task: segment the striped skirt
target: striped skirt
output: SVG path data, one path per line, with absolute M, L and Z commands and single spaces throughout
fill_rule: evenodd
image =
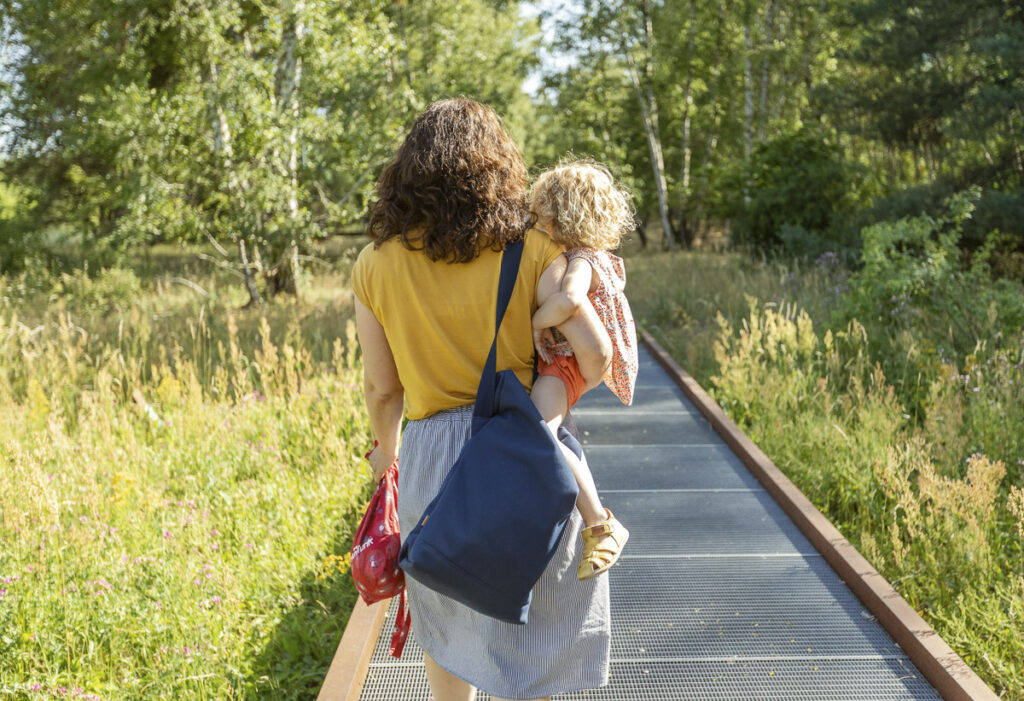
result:
M 578 511 L 574 509 L 555 555 L 535 586 L 527 625 L 510 624 L 485 616 L 410 579 L 406 579 L 414 635 L 418 643 L 438 665 L 491 695 L 513 699 L 535 699 L 566 692 L 596 688 L 608 682 L 610 635 L 608 576 L 601 576 L 585 582 L 578 581 L 576 573 L 580 558 L 582 521 Z M 398 507 L 401 533 L 409 533 L 437 491 L 470 435 L 472 405 L 439 412 L 425 419 L 408 422 L 403 434 L 400 456 Z

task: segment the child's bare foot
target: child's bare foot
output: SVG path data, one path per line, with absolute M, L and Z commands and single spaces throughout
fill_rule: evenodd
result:
M 629 532 L 614 516 L 610 510 L 605 509 L 606 519 L 595 525 L 581 529 L 584 547 L 580 564 L 578 570 L 578 580 L 588 580 L 604 572 L 617 562 L 623 548 L 629 537 Z

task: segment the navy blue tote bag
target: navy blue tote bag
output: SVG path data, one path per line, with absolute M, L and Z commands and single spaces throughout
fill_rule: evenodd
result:
M 579 491 L 571 469 L 524 387 L 511 369 L 496 373 L 496 337 L 514 288 L 523 248 L 521 240 L 504 248 L 499 282 L 494 339 L 479 383 L 472 421 L 471 436 L 439 490 L 403 543 L 399 563 L 407 576 L 479 612 L 513 624 L 526 624 L 533 587 L 557 549 Z M 580 454 L 580 444 L 560 430 L 571 449 Z

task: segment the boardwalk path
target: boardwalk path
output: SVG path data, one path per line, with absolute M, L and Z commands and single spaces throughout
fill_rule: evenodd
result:
M 612 609 L 611 683 L 600 690 L 562 695 L 558 699 L 648 700 L 661 699 L 937 699 L 938 695 L 895 642 L 863 606 L 646 351 L 642 351 L 635 405 L 626 409 L 603 387 L 587 394 L 574 411 L 602 499 L 633 534 L 620 562 L 609 571 Z M 365 701 L 426 701 L 428 693 L 420 649 L 412 639 L 400 661 L 385 652 L 395 614 L 392 609 L 383 628 L 359 698 Z

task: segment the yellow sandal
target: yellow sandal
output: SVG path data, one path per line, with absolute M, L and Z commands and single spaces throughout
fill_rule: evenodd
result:
M 610 510 L 605 509 L 607 518 L 594 526 L 586 527 L 581 530 L 584 548 L 577 574 L 579 580 L 586 580 L 591 579 L 606 571 L 617 562 L 623 548 L 629 537 L 629 532 L 614 516 Z

